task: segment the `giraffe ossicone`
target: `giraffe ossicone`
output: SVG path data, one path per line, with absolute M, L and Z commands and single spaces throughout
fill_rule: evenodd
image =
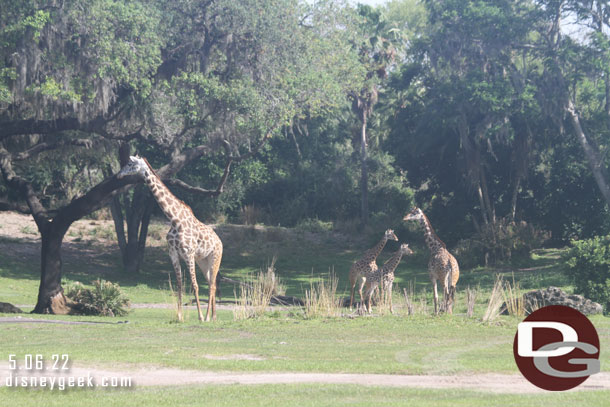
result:
M 197 305 L 198 317 L 201 322 L 204 318 L 201 309 L 199 298 L 195 264 L 201 269 L 209 285 L 209 298 L 205 320 L 216 319 L 216 280 L 222 257 L 223 245 L 221 240 L 210 226 L 204 224 L 197 219 L 188 205 L 172 194 L 153 169 L 145 158 L 137 156 L 130 156 L 129 162 L 117 173 L 117 178 L 133 175 L 142 177 L 165 215 L 172 222 L 167 237 L 170 258 L 176 275 L 178 288 L 178 319 L 183 322 L 182 303 L 182 275 L 180 259 L 184 260 L 188 268 Z

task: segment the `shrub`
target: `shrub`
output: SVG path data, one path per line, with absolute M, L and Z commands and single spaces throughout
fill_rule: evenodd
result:
M 576 293 L 584 295 L 586 297 L 603 305 L 606 314 L 610 308 L 610 235 L 608 236 L 600 236 L 585 240 L 578 240 L 572 241 L 572 247 L 566 255 L 564 259 L 567 266 L 567 274 L 573 279 Z
M 513 255 L 527 255 L 531 250 L 539 248 L 551 237 L 550 233 L 544 230 L 537 228 L 531 224 L 524 221 L 514 222 L 507 218 L 503 218 L 496 221 L 496 223 L 482 226 L 479 232 L 472 236 L 471 238 L 459 241 L 456 248 L 456 254 L 459 258 L 461 263 L 470 266 L 481 264 L 493 264 L 499 261 L 509 261 Z
M 76 303 L 75 309 L 85 315 L 118 316 L 126 315 L 129 311 L 125 308 L 131 304 L 129 300 L 122 292 L 119 285 L 108 281 L 97 279 L 94 283 L 93 289 L 86 288 L 82 283 L 78 282 L 73 283 L 68 289 L 65 296 Z
M 241 208 L 239 215 L 240 220 L 243 225 L 255 225 L 259 223 L 263 223 L 264 211 L 253 204 L 249 205 L 246 205 Z
M 316 233 L 321 233 L 328 232 L 332 231 L 333 227 L 333 222 L 325 222 L 316 218 L 316 219 L 307 218 L 302 220 L 296 225 L 296 229 L 300 231 Z

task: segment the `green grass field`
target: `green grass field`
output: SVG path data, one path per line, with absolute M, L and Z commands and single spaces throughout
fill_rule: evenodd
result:
M 131 406 L 135 407 L 164 406 L 266 406 L 298 407 L 343 406 L 371 406 L 474 407 L 478 406 L 495 407 L 566 405 L 601 407 L 607 406 L 610 391 L 567 393 L 550 393 L 542 395 L 525 395 L 495 394 L 458 390 L 443 391 L 345 385 L 303 384 L 305 385 L 238 385 L 140 388 L 136 390 L 107 391 L 99 390 L 77 390 L 50 395 L 47 391 L 20 389 L 8 390 L 0 387 L 0 398 L 10 400 L 10 406 L 37 407 L 41 405 L 52 407 L 95 405 L 114 407 Z
M 571 291 L 570 281 L 562 274 L 559 250 L 540 250 L 514 268 L 462 270 L 454 315 L 407 315 L 399 308 L 398 315 L 305 319 L 300 308 L 270 311 L 263 318 L 235 321 L 230 310 L 220 310 L 217 323 L 200 324 L 194 309 L 187 309 L 185 323 L 176 323 L 167 272 L 171 270 L 165 247 L 149 247 L 142 274 L 128 277 L 121 271 L 117 250 L 107 246 L 83 245 L 88 256 L 81 258 L 72 246 L 65 254 L 64 280 L 89 284 L 98 277 L 119 283 L 133 303 L 159 303 L 169 305 L 164 309 L 134 309 L 127 316 L 118 318 L 39 315 L 23 315 L 40 319 L 99 322 L 95 324 L 73 325 L 30 323 L 0 324 L 0 363 L 8 362 L 8 354 L 16 354 L 19 361 L 29 354 L 42 354 L 47 360 L 54 354 L 68 354 L 75 365 L 111 369 L 115 367 L 163 367 L 223 372 L 300 372 L 459 375 L 494 373 L 518 374 L 512 353 L 512 342 L 520 317 L 502 316 L 490 324 L 481 322 L 489 292 L 499 270 L 525 290 L 555 285 Z M 0 388 L 0 399 L 11 399 L 11 406 L 48 405 L 151 405 L 299 405 L 392 405 L 537 406 L 543 403 L 572 403 L 589 406 L 606 405 L 610 392 L 602 391 L 536 395 L 512 395 L 460 390 L 446 391 L 348 385 L 299 384 L 283 385 L 198 385 L 186 387 L 138 387 L 128 390 L 75 390 L 66 392 Z M 301 296 L 312 280 L 334 269 L 339 279 L 339 292 L 347 296 L 347 273 L 351 263 L 362 249 L 349 244 L 329 245 L 327 235 L 313 238 L 283 231 L 252 237 L 247 230 L 240 239 L 235 238 L 226 247 L 222 270 L 225 275 L 239 280 L 267 266 L 273 257 L 277 255 L 276 270 L 289 295 Z M 27 258 L 4 251 L 0 256 L 0 301 L 26 305 L 35 303 L 39 281 L 37 258 Z M 415 257 L 402 262 L 397 271 L 397 282 L 401 287 L 412 281 L 419 296 L 422 290 L 431 310 L 431 293 L 426 271 L 426 252 L 419 248 Z M 598 316 L 590 318 L 600 334 L 602 371 L 610 364 L 610 354 L 602 351 L 610 346 L 610 318 Z M 465 286 L 478 287 L 479 293 L 473 319 L 466 317 Z M 223 285 L 223 301 L 233 301 L 233 286 Z M 201 296 L 207 299 L 207 286 L 202 282 Z M 381 262 L 396 248 L 389 245 Z

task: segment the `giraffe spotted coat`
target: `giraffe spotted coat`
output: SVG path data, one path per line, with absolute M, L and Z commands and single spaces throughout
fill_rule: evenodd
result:
M 205 320 L 216 319 L 215 297 L 216 293 L 216 279 L 222 258 L 223 248 L 222 242 L 212 228 L 204 224 L 197 219 L 189 206 L 172 194 L 146 160 L 137 156 L 131 156 L 128 164 L 122 168 L 116 177 L 121 178 L 128 175 L 137 175 L 143 178 L 164 213 L 171 223 L 167 238 L 170 258 L 176 275 L 178 288 L 178 319 L 183 321 L 182 306 L 182 276 L 180 259 L 184 260 L 187 266 L 196 300 L 199 320 L 203 320 L 198 291 L 195 264 L 202 270 L 209 286 L 209 299 Z

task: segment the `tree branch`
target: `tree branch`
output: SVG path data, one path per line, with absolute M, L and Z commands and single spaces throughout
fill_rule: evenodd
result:
M 16 174 L 12 168 L 12 156 L 7 150 L 0 146 L 0 170 L 7 186 L 18 192 L 26 202 L 40 230 L 42 230 L 49 217 L 47 210 L 42 205 L 31 184 Z
M 40 120 L 36 119 L 14 120 L 0 123 L 0 141 L 12 136 L 18 135 L 35 134 L 52 134 L 64 131 L 73 130 L 78 130 L 86 132 L 90 132 L 101 133 L 108 120 L 102 116 L 98 116 L 88 122 L 82 123 L 76 118 L 63 118 L 52 120 Z
M 178 173 L 185 165 L 193 160 L 198 158 L 211 151 L 210 147 L 206 145 L 202 145 L 185 150 L 179 154 L 174 155 L 169 163 L 162 167 L 157 170 L 158 175 L 163 179 L 168 178 Z
M 30 208 L 26 205 L 17 202 L 7 201 L 9 200 L 0 199 L 0 211 L 14 211 L 19 212 L 25 214 L 31 214 L 31 212 Z
M 175 186 L 180 188 L 188 192 L 204 196 L 218 196 L 221 192 L 218 187 L 216 190 L 210 190 L 198 187 L 192 186 L 178 179 L 171 178 L 169 179 L 163 179 L 163 182 L 167 185 Z
M 70 140 L 60 140 L 52 143 L 46 142 L 42 142 L 35 145 L 29 149 L 25 151 L 19 153 L 13 156 L 13 161 L 20 161 L 25 160 L 31 157 L 44 151 L 52 150 L 68 145 L 83 146 L 88 149 L 93 146 L 92 140 L 88 139 L 74 139 Z

